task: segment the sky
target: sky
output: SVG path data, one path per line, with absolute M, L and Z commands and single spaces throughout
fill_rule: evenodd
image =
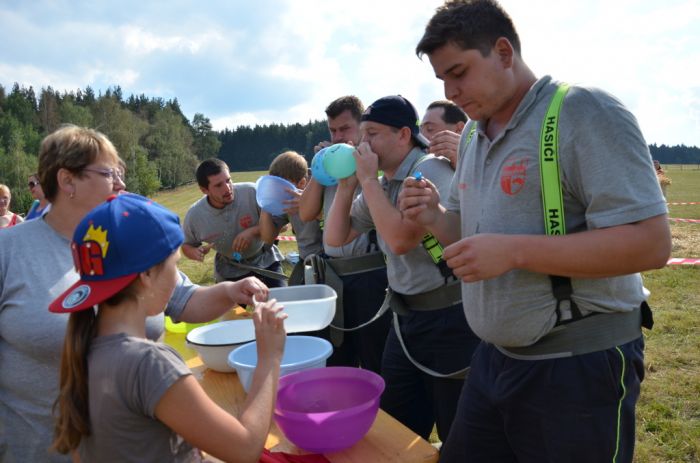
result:
M 427 58 L 420 60 L 414 51 L 426 24 L 442 0 L 242 0 L 166 1 L 0 0 L 0 84 L 9 92 L 15 82 L 38 89 L 49 86 L 58 91 L 73 91 L 91 86 L 96 93 L 119 84 L 125 97 L 131 94 L 177 100 L 190 121 L 196 112 L 206 115 L 217 130 L 255 124 L 305 122 L 324 119 L 324 109 L 335 97 L 355 93 L 366 105 L 383 96 L 400 93 L 411 101 L 421 115 L 432 100 L 444 98 L 441 82 L 436 79 Z M 547 75 L 570 83 L 602 88 L 619 98 L 636 116 L 648 143 L 700 145 L 700 0 L 502 0 L 520 35 L 524 59 L 537 76 Z

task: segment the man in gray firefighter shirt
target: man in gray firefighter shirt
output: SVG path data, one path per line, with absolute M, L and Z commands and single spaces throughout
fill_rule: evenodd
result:
M 197 167 L 196 176 L 200 189 L 205 195 L 191 206 L 186 215 L 183 225 L 185 241 L 182 247 L 183 254 L 190 259 L 201 262 L 212 247 L 216 251 L 214 275 L 217 282 L 226 280 L 235 281 L 254 275 L 264 282 L 268 287 L 287 286 L 281 268 L 281 255 L 275 246 L 268 246 L 260 238 L 258 223 L 260 210 L 256 202 L 256 193 L 254 184 L 246 182 L 233 184 L 228 167 L 222 160 L 213 158 L 204 161 Z

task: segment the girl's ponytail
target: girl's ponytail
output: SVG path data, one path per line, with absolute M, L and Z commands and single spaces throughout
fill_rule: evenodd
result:
M 66 331 L 60 369 L 60 388 L 58 397 L 53 408 L 55 416 L 58 410 L 58 415 L 55 423 L 53 449 L 65 454 L 77 449 L 82 437 L 90 434 L 90 428 L 87 357 L 90 345 L 96 333 L 96 315 L 94 309 L 89 309 L 71 313 Z

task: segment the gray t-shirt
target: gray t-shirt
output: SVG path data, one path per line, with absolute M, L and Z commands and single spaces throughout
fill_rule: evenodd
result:
M 330 246 L 324 243 L 323 244 L 325 254 L 333 258 L 344 257 L 353 257 L 366 255 L 370 252 L 377 252 L 369 248 L 371 246 L 368 233 L 363 233 L 350 242 L 340 247 Z M 327 217 L 335 195 L 337 191 L 337 185 L 324 187 L 323 196 L 323 218 Z M 356 195 L 362 190 L 358 187 Z
M 293 231 L 295 235 L 300 258 L 303 259 L 312 254 L 320 254 L 323 250 L 322 231 L 318 220 L 313 220 L 308 222 L 304 222 L 300 219 L 298 214 L 291 215 L 273 216 L 273 222 L 276 227 L 281 227 L 291 222 Z
M 57 395 L 59 380 L 59 366 L 68 314 L 55 314 L 48 311 L 49 304 L 79 278 L 75 271 L 69 241 L 48 225 L 42 217 L 2 231 L 0 239 L 0 462 L 13 462 L 70 461 L 70 457 L 48 452 L 52 439 L 54 425 L 51 410 Z M 195 288 L 189 280 L 183 280 L 176 291 L 166 312 L 177 320 Z M 164 320 L 162 314 L 147 320 L 147 335 L 156 340 L 163 332 Z
M 260 215 L 260 209 L 256 201 L 256 192 L 254 183 L 234 183 L 234 201 L 220 209 L 212 207 L 205 196 L 193 204 L 188 211 L 183 222 L 183 229 L 185 237 L 184 243 L 193 246 L 200 246 L 203 242 L 214 243 L 214 250 L 216 251 L 214 275 L 217 282 L 238 278 L 250 272 L 246 269 L 237 267 L 233 258 L 232 244 L 236 236 L 243 231 L 258 224 Z M 265 269 L 283 258 L 275 246 L 267 246 L 258 236 L 252 241 L 250 246 L 241 253 L 242 257 L 241 263 Z
M 404 294 L 412 295 L 422 293 L 444 285 L 445 279 L 428 253 L 420 243 L 412 250 L 402 255 L 394 255 L 378 233 L 378 243 L 387 258 L 387 274 L 389 286 L 395 291 Z M 414 172 L 419 171 L 428 179 L 436 185 L 442 198 L 447 198 L 450 184 L 454 173 L 447 159 L 435 157 L 431 155 L 426 156 L 422 150 L 414 148 L 406 157 L 397 170 L 394 178 L 390 181 L 383 177 L 379 178 L 381 185 L 392 204 L 396 205 L 398 196 L 403 184 L 403 180 Z M 374 223 L 363 195 L 361 193 L 353 202 L 351 213 L 352 226 L 356 231 L 364 232 L 374 228 Z
M 666 213 L 667 208 L 655 176 L 649 151 L 633 115 L 615 98 L 600 90 L 572 86 L 565 99 L 561 111 L 559 130 L 559 155 L 567 234 L 635 222 Z M 557 85 L 549 76 L 537 81 L 525 96 L 505 129 L 491 142 L 485 134 L 481 122 L 469 145 L 465 143 L 469 127 L 464 129 L 460 146 L 460 160 L 451 189 L 447 209 L 461 214 L 461 237 L 467 237 L 480 233 L 525 234 L 545 234 L 539 168 L 539 138 L 544 115 Z M 508 347 L 531 345 L 550 331 L 556 322 L 555 303 L 548 275 L 522 270 L 512 270 L 498 277 L 473 283 L 462 283 L 463 304 L 469 325 L 480 338 L 492 343 Z M 584 312 L 631 311 L 645 300 L 639 273 L 609 278 L 572 279 L 573 299 Z
M 89 403 L 91 434 L 80 442 L 79 453 L 82 461 L 91 462 L 201 462 L 201 454 L 164 424 L 155 417 L 155 408 L 166 391 L 181 378 L 192 373 L 176 351 L 169 346 L 120 333 L 97 338 L 92 342 L 88 356 L 88 375 Z

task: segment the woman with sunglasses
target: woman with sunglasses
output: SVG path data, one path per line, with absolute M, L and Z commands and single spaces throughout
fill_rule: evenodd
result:
M 32 173 L 28 179 L 28 187 L 34 200 L 25 218 L 26 221 L 40 217 L 48 211 L 51 205 L 45 197 L 43 190 L 39 181 L 37 173 Z
M 0 184 L 0 229 L 9 228 L 23 221 L 22 217 L 10 211 L 11 193 L 9 187 L 3 184 Z

